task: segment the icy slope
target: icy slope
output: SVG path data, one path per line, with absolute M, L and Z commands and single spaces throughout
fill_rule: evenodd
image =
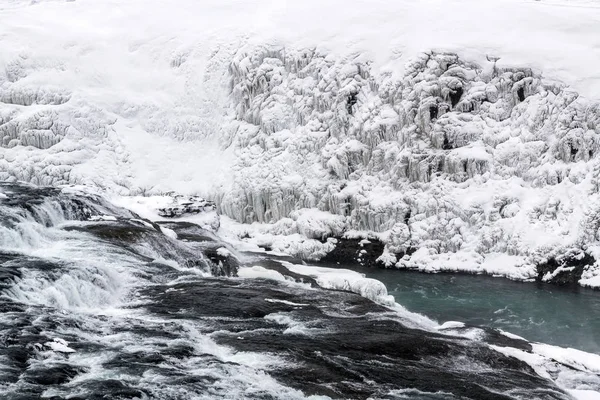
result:
M 46 184 L 85 183 L 123 194 L 158 193 L 172 190 L 212 197 L 224 213 L 241 222 L 277 223 L 266 229 L 270 235 L 300 234 L 316 240 L 337 233 L 376 236 L 388 245 L 381 261 L 401 267 L 497 273 L 516 279 L 533 279 L 538 273 L 535 266 L 566 253 L 570 260 L 584 259 L 582 250 L 595 256 L 599 237 L 597 170 L 600 74 L 596 66 L 600 56 L 600 3 L 593 1 L 398 1 L 254 2 L 180 1 L 175 8 L 158 1 L 13 1 L 0 4 L 0 178 Z M 600 285 L 597 268 L 591 265 L 583 272 L 581 284 Z M 399 257 L 412 248 L 419 250 L 409 258 Z M 318 253 L 324 250 L 312 241 L 309 247 Z

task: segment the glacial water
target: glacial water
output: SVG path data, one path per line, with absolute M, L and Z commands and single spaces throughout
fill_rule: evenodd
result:
M 486 276 L 455 274 L 427 274 L 409 271 L 373 269 L 360 269 L 359 271 L 386 284 L 389 292 L 401 304 L 411 311 L 423 314 L 440 322 L 451 321 L 459 321 L 469 325 L 493 327 L 521 336 L 529 340 L 582 350 L 600 354 L 600 291 L 582 288 L 563 288 L 546 284 L 514 282 L 506 279 Z
M 581 353 L 587 360 L 574 362 L 568 353 L 556 361 L 540 354 L 527 342 L 507 337 L 490 328 L 439 327 L 398 309 L 383 292 L 381 283 L 352 274 L 285 263 L 271 256 L 242 254 L 199 225 L 179 220 L 153 222 L 115 205 L 100 196 L 73 189 L 42 188 L 18 184 L 0 183 L 4 196 L 0 201 L 0 399 L 18 400 L 50 399 L 54 400 L 147 399 L 175 400 L 188 399 L 404 399 L 571 400 L 568 389 L 599 391 L 600 381 L 590 354 Z M 538 372 L 513 354 L 536 357 Z M 394 270 L 398 277 L 411 275 Z

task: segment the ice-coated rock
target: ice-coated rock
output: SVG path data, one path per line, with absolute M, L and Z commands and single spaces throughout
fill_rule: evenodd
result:
M 173 196 L 173 203 L 166 207 L 162 207 L 158 209 L 159 216 L 171 218 L 180 217 L 184 215 L 204 213 L 211 212 L 216 210 L 216 206 L 214 202 L 206 200 L 198 196 L 194 196 L 188 197 L 180 195 Z
M 497 265 L 493 254 L 502 253 L 516 257 L 512 270 L 497 269 L 516 279 L 534 279 L 536 266 L 573 249 L 585 250 L 598 244 L 583 237 L 595 237 L 599 226 L 588 214 L 591 210 L 581 198 L 597 201 L 598 191 L 594 172 L 598 167 L 600 107 L 562 84 L 547 80 L 531 68 L 500 68 L 492 57 L 487 65 L 478 65 L 451 53 L 426 52 L 409 64 L 402 75 L 373 71 L 365 58 L 336 58 L 314 49 L 297 49 L 257 46 L 240 49 L 230 64 L 232 102 L 235 108 L 225 142 L 238 150 L 239 156 L 235 190 L 214 195 L 223 213 L 241 222 L 276 223 L 272 232 L 287 233 L 277 228 L 297 209 L 312 208 L 345 217 L 344 231 L 356 230 L 377 233 L 387 247 L 381 262 L 390 265 L 395 255 L 416 248 L 427 249 L 414 259 L 429 262 L 435 270 L 468 270 L 482 273 Z M 406 259 L 397 261 L 399 267 L 410 265 Z
M 171 204 L 163 207 L 159 207 L 157 211 L 159 216 L 166 218 L 174 218 L 196 216 L 194 222 L 213 231 L 219 230 L 220 220 L 215 203 L 207 200 L 198 196 L 193 196 L 173 195 Z

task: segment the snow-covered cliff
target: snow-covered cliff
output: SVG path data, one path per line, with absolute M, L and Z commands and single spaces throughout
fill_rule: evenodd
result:
M 183 1 L 176 8 L 152 1 L 81 1 L 14 1 L 0 5 L 0 179 L 47 184 L 85 183 L 119 194 L 158 194 L 169 191 L 210 196 L 224 214 L 239 222 L 263 225 L 230 229 L 246 240 L 312 258 L 332 249 L 331 237 L 377 238 L 386 245 L 380 261 L 389 266 L 435 270 L 459 270 L 497 274 L 524 280 L 539 277 L 539 265 L 554 265 L 564 270 L 577 269 L 583 285 L 600 286 L 600 270 L 588 256 L 600 258 L 600 203 L 598 187 L 600 107 L 596 101 L 600 80 L 596 65 L 600 57 L 600 10 L 595 1 L 460 1 L 386 2 L 358 1 L 254 2 Z M 540 278 L 552 280 L 561 272 L 551 268 Z
M 260 47 L 238 52 L 230 65 L 234 119 L 225 142 L 239 150 L 236 166 L 236 189 L 218 196 L 222 212 L 241 222 L 279 222 L 298 209 L 316 208 L 342 217 L 324 221 L 332 229 L 303 232 L 315 240 L 349 231 L 370 232 L 388 245 L 381 262 L 400 267 L 502 273 L 516 279 L 531 279 L 537 275 L 535 265 L 568 253 L 575 258 L 583 257 L 582 249 L 594 254 L 598 228 L 598 152 L 600 141 L 600 105 L 581 97 L 566 85 L 550 81 L 528 68 L 501 68 L 494 59 L 478 65 L 451 53 L 426 52 L 411 60 L 400 77 L 387 71 L 374 75 L 369 63 L 356 56 L 338 60 L 313 50 L 297 51 Z M 411 249 L 418 249 L 411 257 L 395 258 Z M 586 269 L 586 276 L 595 275 L 592 267 Z

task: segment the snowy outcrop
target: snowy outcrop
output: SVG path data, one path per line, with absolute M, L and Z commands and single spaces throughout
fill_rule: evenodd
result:
M 536 266 L 575 250 L 593 252 L 597 243 L 594 205 L 598 198 L 597 174 L 600 139 L 600 105 L 579 97 L 574 91 L 529 68 L 500 68 L 494 58 L 481 66 L 450 53 L 428 52 L 410 62 L 401 77 L 389 71 L 375 73 L 363 56 L 336 59 L 315 49 L 299 50 L 258 46 L 239 50 L 231 63 L 232 123 L 222 142 L 237 149 L 236 190 L 215 195 L 222 212 L 241 222 L 273 223 L 271 234 L 287 234 L 280 227 L 296 209 L 312 208 L 335 215 L 344 222 L 321 231 L 333 237 L 342 225 L 345 232 L 360 231 L 379 237 L 388 245 L 381 261 L 393 265 L 393 255 L 415 248 L 420 250 L 395 262 L 398 267 L 441 270 L 466 270 L 478 273 L 499 273 L 522 281 L 537 277 Z M 595 268 L 593 262 L 585 267 L 584 277 Z
M 208 212 L 212 212 L 216 210 L 216 206 L 214 202 L 208 201 L 198 196 L 194 196 L 188 197 L 180 195 L 175 195 L 171 204 L 167 206 L 159 208 L 158 213 L 161 217 L 173 218 L 180 217 L 187 214 L 196 214 Z
M 158 208 L 158 215 L 167 218 L 178 218 L 184 216 L 197 215 L 200 217 L 195 219 L 203 226 L 207 226 L 212 231 L 218 230 L 220 225 L 220 219 L 216 210 L 217 208 L 214 202 L 208 201 L 198 196 L 189 196 L 176 195 L 172 197 L 172 202 L 166 206 Z

